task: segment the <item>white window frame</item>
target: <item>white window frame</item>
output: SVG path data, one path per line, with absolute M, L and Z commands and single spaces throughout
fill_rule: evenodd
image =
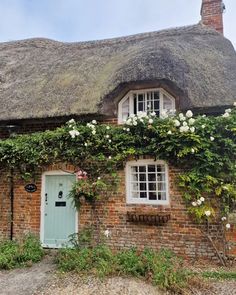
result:
M 157 205 L 169 205 L 169 179 L 168 166 L 166 162 L 162 160 L 158 160 L 156 161 L 149 159 L 142 159 L 144 160 L 132 161 L 128 161 L 126 164 L 125 170 L 126 184 L 126 200 L 127 204 L 138 204 Z M 143 165 L 164 165 L 165 167 L 165 174 L 166 194 L 166 200 L 151 200 L 139 198 L 132 198 L 131 193 L 131 167 L 134 166 L 140 166 Z
M 124 122 L 122 118 L 122 105 L 125 100 L 129 97 L 130 97 L 129 102 L 129 106 L 130 114 L 128 115 L 134 114 L 134 101 L 133 99 L 135 94 L 141 94 L 154 91 L 159 91 L 160 97 L 160 114 L 162 113 L 164 109 L 163 106 L 163 95 L 165 95 L 172 100 L 173 109 L 175 109 L 175 98 L 162 88 L 151 88 L 149 89 L 131 90 L 121 99 L 118 105 L 118 124 L 123 124 Z

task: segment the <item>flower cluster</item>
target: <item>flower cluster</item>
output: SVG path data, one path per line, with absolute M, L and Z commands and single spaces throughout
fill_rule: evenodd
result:
M 142 123 L 144 123 L 153 124 L 154 120 L 153 119 L 156 115 L 156 113 L 154 112 L 148 114 L 147 112 L 141 112 L 141 111 L 136 114 L 138 115 L 131 114 L 126 121 L 125 124 L 129 126 L 137 126 L 139 122 Z
M 92 134 L 95 135 L 96 133 L 96 126 L 94 126 L 98 123 L 97 122 L 96 120 L 92 120 L 92 122 L 91 123 L 87 123 L 87 127 L 88 127 L 92 130 Z
M 194 133 L 195 131 L 195 127 L 193 126 L 195 122 L 195 119 L 193 118 L 193 114 L 191 110 L 188 110 L 185 115 L 182 113 L 181 112 L 178 116 L 178 118 L 174 119 L 174 121 L 173 122 L 175 127 L 179 127 L 179 131 L 182 133 L 189 132 Z
M 74 119 L 72 119 L 68 121 L 69 128 L 71 128 L 73 129 L 69 131 L 70 136 L 73 138 L 75 138 L 75 137 L 80 135 L 80 133 L 76 128 L 76 124 Z
M 204 196 L 203 198 L 202 196 L 201 198 L 197 200 L 192 202 L 192 206 L 194 207 L 202 205 L 202 204 L 205 200 Z

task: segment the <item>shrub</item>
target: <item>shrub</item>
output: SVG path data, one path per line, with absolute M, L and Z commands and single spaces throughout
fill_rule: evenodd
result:
M 4 241 L 0 242 L 0 269 L 10 269 L 21 266 L 27 265 L 32 262 L 36 262 L 40 261 L 43 256 L 43 250 L 38 239 L 35 236 L 31 235 L 27 235 L 23 240 L 22 242 L 12 241 Z
M 93 273 L 101 277 L 113 274 L 123 274 L 152 279 L 152 283 L 164 289 L 175 290 L 182 288 L 186 283 L 188 274 L 182 266 L 181 260 L 168 250 L 162 250 L 158 252 L 148 249 L 146 249 L 139 253 L 135 247 L 128 250 L 121 251 L 115 254 L 114 255 L 106 245 L 97 245 L 96 247 L 90 248 L 62 249 L 60 251 L 57 259 L 58 267 L 61 271 L 72 271 L 89 273 Z

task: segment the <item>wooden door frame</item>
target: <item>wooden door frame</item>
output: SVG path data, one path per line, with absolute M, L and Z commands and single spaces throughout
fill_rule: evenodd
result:
M 45 220 L 44 216 L 45 208 L 45 198 L 46 180 L 46 176 L 50 175 L 55 176 L 62 175 L 60 176 L 72 175 L 76 175 L 71 173 L 70 173 L 59 170 L 54 170 L 52 171 L 47 171 L 42 173 L 42 177 L 41 194 L 41 200 L 40 227 L 40 239 L 42 247 L 49 248 L 57 248 L 59 247 L 54 244 L 52 245 L 47 245 L 43 243 L 44 239 L 44 224 Z M 78 210 L 76 210 L 75 217 L 75 233 L 78 233 Z

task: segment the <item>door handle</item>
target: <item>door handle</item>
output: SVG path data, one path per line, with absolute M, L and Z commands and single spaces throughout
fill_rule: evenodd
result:
M 45 192 L 45 202 L 47 202 L 48 196 L 47 192 L 46 194 Z
M 63 191 L 59 191 L 58 196 L 58 197 L 60 200 L 63 196 Z

